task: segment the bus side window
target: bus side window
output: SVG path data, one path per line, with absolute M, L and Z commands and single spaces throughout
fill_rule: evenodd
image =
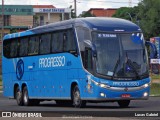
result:
M 28 54 L 28 38 L 21 38 L 20 41 L 19 56 L 27 56 Z
M 91 48 L 87 48 L 86 46 L 85 51 L 85 67 L 88 71 L 92 72 L 93 68 L 92 57 L 92 52 Z
M 83 64 L 84 68 L 89 69 L 85 67 L 89 66 L 87 65 L 86 64 L 86 53 L 88 53 L 88 51 L 89 50 L 85 49 L 84 40 L 91 40 L 90 32 L 88 28 L 81 27 L 77 27 L 76 30 L 77 32 L 79 45 L 82 59 Z M 90 49 L 89 52 L 90 54 Z
M 34 36 L 30 38 L 29 43 L 28 55 L 34 55 L 38 54 L 39 48 L 39 37 L 38 36 Z
M 68 43 L 67 45 L 68 41 L 68 36 L 67 32 L 64 32 L 63 35 L 63 51 L 65 52 L 70 50 L 66 49 L 68 48 Z
M 40 43 L 40 54 L 46 54 L 50 53 L 50 46 L 51 34 L 45 34 L 41 36 Z
M 75 53 L 76 51 L 76 42 L 74 38 L 74 33 L 72 29 L 68 29 L 70 30 L 67 30 L 67 32 L 63 34 L 64 44 L 64 51 L 70 52 L 71 53 Z
M 63 51 L 63 34 L 59 32 L 54 32 L 56 33 L 52 33 L 52 41 L 51 45 L 52 49 L 52 53 L 64 52 Z
M 10 49 L 10 56 L 11 58 L 16 57 L 17 57 L 18 53 L 18 40 L 11 40 Z
M 3 42 L 5 43 L 4 44 L 3 47 L 4 45 L 3 49 L 3 53 L 5 57 L 10 58 L 10 47 L 11 41 L 7 40 Z

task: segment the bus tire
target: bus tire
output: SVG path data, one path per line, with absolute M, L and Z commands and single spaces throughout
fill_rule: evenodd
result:
M 17 102 L 17 103 L 19 106 L 23 106 L 23 104 L 22 93 L 19 88 L 18 86 L 15 91 L 15 98 Z
M 121 108 L 125 108 L 129 106 L 130 102 L 130 100 L 122 100 L 118 101 L 118 103 Z
M 81 101 L 80 92 L 77 84 L 73 89 L 72 92 L 72 96 L 73 106 L 79 108 L 85 107 L 86 105 L 86 101 L 82 100 Z
M 23 102 L 24 106 L 29 106 L 33 104 L 33 101 L 29 99 L 28 92 L 28 90 L 26 86 L 23 88 Z

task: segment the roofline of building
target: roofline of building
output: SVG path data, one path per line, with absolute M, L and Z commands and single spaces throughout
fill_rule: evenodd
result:
M 55 6 L 51 5 L 18 5 L 14 4 L 16 5 L 10 4 L 5 5 L 7 4 L 3 5 L 6 6 L 32 6 L 34 8 L 57 8 Z M 40 6 L 41 7 L 36 7 L 36 6 Z M 51 7 L 46 7 L 46 6 L 50 6 Z
M 119 8 L 91 8 L 87 11 L 96 10 L 117 10 Z
M 56 8 L 55 6 L 51 5 L 32 5 L 34 9 L 35 8 Z M 46 7 L 46 6 L 47 6 L 48 7 Z

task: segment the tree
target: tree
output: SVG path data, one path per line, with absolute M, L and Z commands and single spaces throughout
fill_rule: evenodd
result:
M 144 0 L 138 5 L 140 9 L 139 11 L 140 21 L 140 25 L 142 29 L 145 34 L 146 37 L 149 38 L 155 36 L 159 36 L 160 34 L 160 18 L 159 20 L 160 12 L 160 0 Z
M 123 19 L 132 20 L 132 11 L 131 13 L 132 9 L 132 8 L 125 7 L 121 7 L 121 9 L 120 7 L 112 17 L 123 18 Z
M 97 17 L 93 14 L 91 14 L 88 10 L 87 12 L 83 12 L 83 13 L 78 16 L 80 17 Z
M 139 25 L 144 33 L 144 34 L 147 39 L 151 38 L 149 37 L 160 36 L 160 18 L 159 20 L 160 12 L 160 0 L 142 0 L 138 5 L 138 6 L 131 8 L 124 7 L 117 10 L 115 14 L 112 16 L 115 17 L 121 18 L 125 19 L 130 20 L 135 23 Z
M 129 20 L 137 24 L 138 24 L 139 18 L 139 14 L 138 16 L 139 12 L 138 14 L 139 10 L 139 6 L 138 8 L 137 6 L 133 8 L 125 7 L 119 8 L 116 12 L 112 17 L 115 17 L 124 19 Z

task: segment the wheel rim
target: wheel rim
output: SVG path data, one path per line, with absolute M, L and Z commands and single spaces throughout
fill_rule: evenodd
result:
M 76 89 L 74 93 L 74 100 L 73 98 L 74 104 L 75 106 L 79 106 L 81 103 L 79 90 Z
M 28 96 L 26 91 L 24 94 L 24 98 L 22 99 L 24 99 L 24 103 L 28 103 Z
M 16 96 L 17 103 L 20 103 L 22 95 L 20 91 L 17 91 Z

